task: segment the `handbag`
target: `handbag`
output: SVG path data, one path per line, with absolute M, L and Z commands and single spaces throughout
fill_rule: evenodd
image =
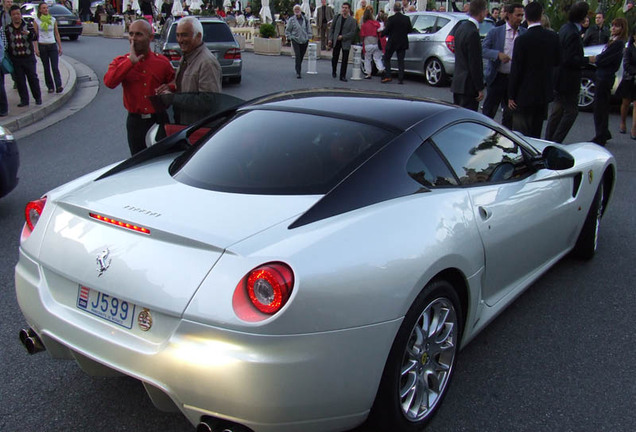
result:
M 6 74 L 13 74 L 14 70 L 14 67 L 10 59 L 6 56 L 7 55 L 3 56 L 2 62 L 0 64 L 0 69 L 1 67 L 3 73 Z

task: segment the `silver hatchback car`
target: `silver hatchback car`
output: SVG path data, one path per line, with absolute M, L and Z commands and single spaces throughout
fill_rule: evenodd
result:
M 223 78 L 229 78 L 230 82 L 237 83 L 241 83 L 242 65 L 242 61 L 241 52 L 239 44 L 235 39 L 230 28 L 224 20 L 216 17 L 197 17 L 201 22 L 203 29 L 203 41 L 211 52 L 216 55 L 222 69 Z M 165 55 L 170 61 L 174 68 L 178 67 L 182 54 L 176 38 L 176 30 L 178 19 L 169 18 L 164 25 L 159 35 L 156 35 L 154 41 L 154 52 Z
M 449 77 L 453 75 L 455 66 L 454 45 L 454 36 L 452 31 L 458 23 L 469 18 L 466 14 L 462 13 L 421 11 L 406 14 L 411 20 L 414 29 L 414 33 L 409 34 L 409 48 L 406 53 L 405 60 L 405 71 L 409 73 L 424 75 L 428 84 L 432 86 L 441 86 L 448 82 Z M 480 34 L 483 39 L 491 28 L 496 24 L 488 19 L 480 24 Z

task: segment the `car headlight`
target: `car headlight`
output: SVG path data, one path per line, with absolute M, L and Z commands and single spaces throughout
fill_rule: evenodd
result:
M 0 140 L 14 140 L 14 137 L 11 132 L 7 129 L 1 126 L 0 127 Z

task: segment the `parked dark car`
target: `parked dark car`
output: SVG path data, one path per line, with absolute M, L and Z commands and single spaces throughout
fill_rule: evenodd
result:
M 200 20 L 203 27 L 203 41 L 207 47 L 217 58 L 221 66 L 223 78 L 229 78 L 230 82 L 236 83 L 240 83 L 242 70 L 242 60 L 240 47 L 238 43 L 235 39 L 229 26 L 224 20 L 216 17 L 196 17 Z M 160 34 L 155 36 L 154 48 L 154 52 L 165 55 L 171 62 L 174 68 L 178 67 L 182 54 L 176 38 L 176 28 L 179 17 L 171 17 L 165 23 Z
M 595 76 L 596 66 L 592 64 L 588 64 L 583 70 L 580 89 L 578 107 L 580 111 L 592 112 L 595 99 Z M 620 103 L 620 99 L 616 95 L 616 91 L 623 75 L 623 67 L 622 62 L 616 74 L 616 78 L 611 91 L 612 102 L 616 103 Z M 599 55 L 604 49 L 606 45 L 593 45 L 584 48 L 584 55 L 586 57 Z
M 9 130 L 1 126 L 0 127 L 0 198 L 6 195 L 10 192 L 17 186 L 18 182 L 19 153 L 17 143 Z
M 83 28 L 82 23 L 78 16 L 61 4 L 49 4 L 49 12 L 57 21 L 60 37 L 67 37 L 71 40 L 77 40 L 82 33 Z M 38 3 L 26 3 L 21 6 L 21 11 L 24 18 L 27 22 L 34 20 L 37 14 Z

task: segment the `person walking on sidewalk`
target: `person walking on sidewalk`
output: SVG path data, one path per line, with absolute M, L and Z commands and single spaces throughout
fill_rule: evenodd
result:
M 10 12 L 12 23 L 5 28 L 7 43 L 7 50 L 14 67 L 17 87 L 20 98 L 20 102 L 17 107 L 29 106 L 29 95 L 27 87 L 27 80 L 36 105 L 42 105 L 41 91 L 36 69 L 36 60 L 34 52 L 33 43 L 37 38 L 34 27 L 30 26 L 23 20 L 19 5 L 14 5 L 10 7 Z
M 337 64 L 342 50 L 342 62 L 340 72 L 340 80 L 346 82 L 347 80 L 346 76 L 349 54 L 351 47 L 352 41 L 356 34 L 357 30 L 357 24 L 355 20 L 351 15 L 351 7 L 348 2 L 344 2 L 341 7 L 341 13 L 335 16 L 329 35 L 329 48 L 333 47 L 332 64 L 332 77 L 336 78 Z
M 300 5 L 296 4 L 293 8 L 294 15 L 288 21 L 285 30 L 285 35 L 287 40 L 291 41 L 295 57 L 295 68 L 298 80 L 301 78 L 301 70 L 302 62 L 308 47 L 308 42 L 312 31 L 309 19 L 302 14 L 302 10 Z
M 128 112 L 126 124 L 128 142 L 132 156 L 146 148 L 145 137 L 148 130 L 156 123 L 162 125 L 168 122 L 167 112 L 156 113 L 149 97 L 156 94 L 156 90 L 163 84 L 171 83 L 176 76 L 168 58 L 150 51 L 150 43 L 153 37 L 152 26 L 145 20 L 141 19 L 133 22 L 129 28 L 130 52 L 126 55 L 116 57 L 111 63 L 104 77 L 104 84 L 112 90 L 120 84 L 123 88 L 123 96 L 124 106 Z
M 8 104 L 6 90 L 5 91 L 4 71 L 0 71 L 0 117 L 4 117 L 8 115 Z M 5 51 L 4 38 L 0 38 L 0 64 L 6 54 Z
M 373 16 L 373 10 L 371 6 L 367 6 L 363 15 L 363 23 L 360 30 L 360 38 L 362 39 L 364 46 L 364 65 L 365 79 L 372 79 L 372 59 L 375 63 L 379 74 L 384 74 L 384 65 L 382 60 L 383 52 L 379 45 L 379 34 L 380 24 Z
M 318 29 L 321 45 L 321 50 L 327 50 L 327 35 L 329 28 L 329 26 L 333 19 L 334 15 L 334 11 L 332 7 L 327 4 L 326 0 L 321 0 L 321 6 L 318 7 L 316 11 L 316 22 Z
M 54 92 L 61 93 L 63 90 L 59 68 L 59 58 L 62 54 L 62 47 L 56 19 L 49 13 L 49 9 L 47 4 L 43 2 L 38 5 L 38 9 L 37 16 L 34 21 L 35 30 L 38 37 L 36 43 L 34 44 L 36 56 L 40 57 L 44 69 L 45 81 L 49 94 Z

